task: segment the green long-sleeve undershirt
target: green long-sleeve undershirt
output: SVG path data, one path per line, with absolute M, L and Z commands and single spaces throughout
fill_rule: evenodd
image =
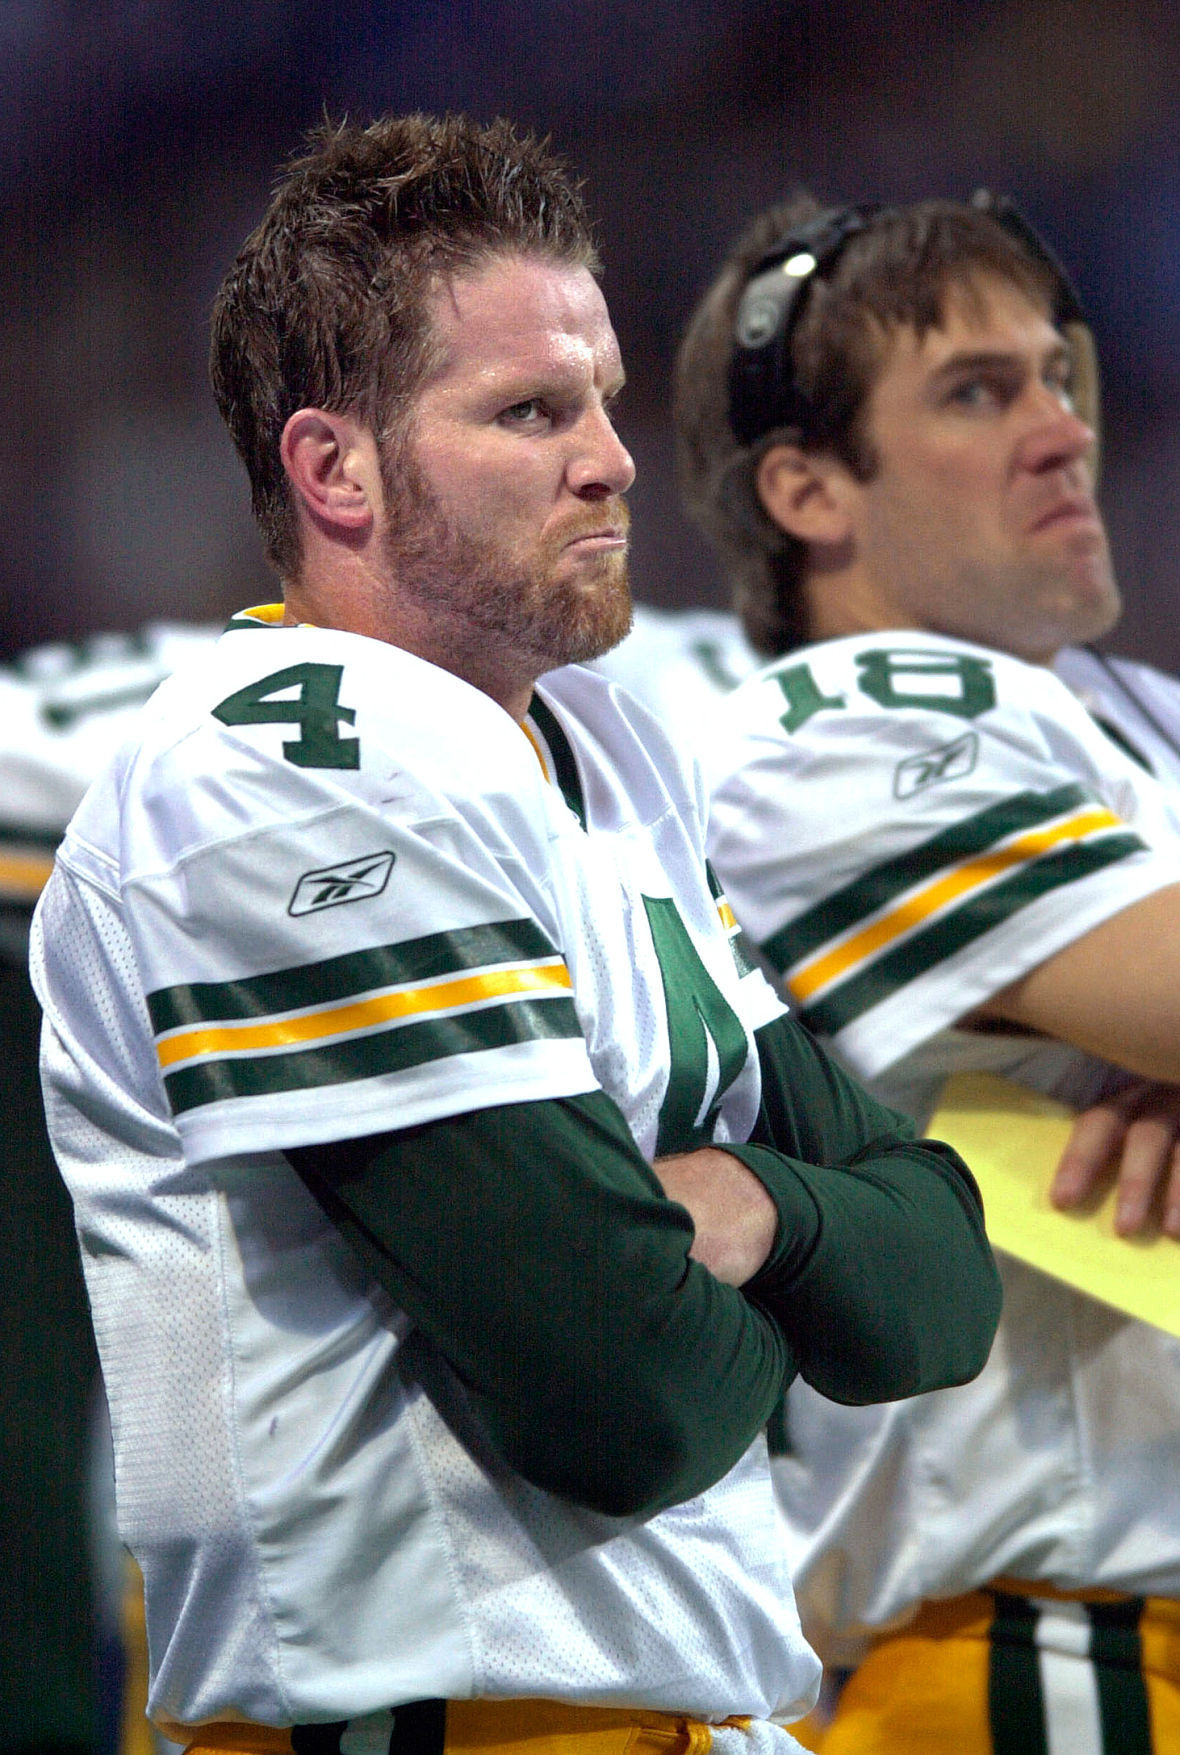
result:
M 688 1256 L 694 1230 L 687 1211 L 665 1197 L 614 1103 L 601 1092 L 566 1099 L 505 1105 L 375 1137 L 291 1150 L 288 1157 L 400 1308 L 414 1320 L 458 1375 L 493 1446 L 525 1479 L 571 1500 L 614 1515 L 648 1515 L 706 1489 L 741 1457 L 797 1371 L 824 1393 L 848 1402 L 888 1399 L 967 1380 L 983 1366 L 998 1315 L 1000 1294 L 974 1183 L 950 1148 L 914 1140 L 910 1124 L 869 1097 L 789 1018 L 757 1033 L 764 1083 L 762 1114 L 749 1144 L 729 1147 L 766 1185 L 780 1216 L 775 1248 L 761 1271 L 741 1289 L 728 1288 Z

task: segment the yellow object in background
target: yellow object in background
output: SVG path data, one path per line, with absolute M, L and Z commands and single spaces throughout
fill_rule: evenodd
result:
M 1095 1207 L 1064 1213 L 1050 1205 L 1049 1187 L 1072 1128 L 1074 1113 L 1068 1106 L 1007 1080 L 988 1074 L 957 1074 L 948 1079 L 927 1129 L 929 1136 L 947 1141 L 964 1159 L 977 1179 L 983 1196 L 988 1236 L 997 1248 L 1130 1315 L 1180 1337 L 1180 1245 L 1161 1234 L 1122 1239 L 1113 1231 L 1113 1191 Z

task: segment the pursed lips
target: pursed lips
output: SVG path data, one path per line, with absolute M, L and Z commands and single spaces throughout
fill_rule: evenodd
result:
M 1088 523 L 1100 528 L 1101 520 L 1097 505 L 1092 496 L 1086 493 L 1060 497 L 1033 520 L 1029 528 L 1033 534 L 1060 523 L 1077 522 Z
M 569 539 L 565 546 L 569 547 L 574 546 L 624 546 L 628 539 L 626 532 L 620 529 L 608 529 L 584 533 Z
M 604 519 L 601 507 L 593 522 L 588 519 L 572 528 L 564 540 L 562 547 L 587 546 L 608 548 L 627 546 L 630 520 L 626 506 L 608 512 Z

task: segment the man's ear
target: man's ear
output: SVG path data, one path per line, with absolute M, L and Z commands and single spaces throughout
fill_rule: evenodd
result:
M 287 421 L 281 439 L 281 460 L 298 500 L 316 523 L 341 537 L 369 530 L 381 503 L 381 475 L 376 443 L 371 433 L 349 417 L 312 407 L 296 411 Z
M 784 532 L 810 545 L 832 545 L 846 543 L 853 532 L 843 487 L 849 472 L 835 459 L 823 454 L 812 454 L 793 444 L 772 444 L 760 461 L 755 478 L 759 500 L 772 521 Z

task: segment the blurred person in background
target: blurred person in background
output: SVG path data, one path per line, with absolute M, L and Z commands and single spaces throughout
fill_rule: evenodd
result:
M 178 662 L 211 643 L 214 630 L 159 623 L 136 632 L 36 648 L 0 670 L 0 1112 L 9 1204 L 2 1249 L 5 1474 L 0 1496 L 0 1547 L 6 1559 L 0 1642 L 0 1750 L 5 1755 L 109 1755 L 138 1734 L 124 1715 L 128 1662 L 139 1663 L 135 1588 L 127 1586 L 111 1513 L 109 1442 L 71 1212 L 46 1136 L 37 1066 L 40 1016 L 26 970 L 31 911 L 50 872 L 56 847 L 88 784 L 125 737 L 140 706 Z
M 1094 430 L 1082 417 L 1094 376 L 1075 294 L 1044 246 L 1004 201 L 824 210 L 803 194 L 759 216 L 735 245 L 692 320 L 679 357 L 676 425 L 685 502 L 722 557 L 750 643 L 771 661 L 723 701 L 707 732 L 713 859 L 739 920 L 803 1021 L 882 1097 L 925 1123 L 952 1073 L 988 1071 L 1087 1110 L 1053 1179 L 1054 1201 L 1075 1208 L 1113 1177 L 1118 1231 L 1179 1237 L 1180 871 L 1177 794 L 1149 771 L 1174 757 L 1170 730 L 1129 713 L 1113 738 L 1050 668 L 1063 649 L 1107 633 L 1120 601 L 1093 487 Z M 804 1624 L 833 1663 L 861 1662 L 823 1739 L 824 1751 L 1136 1751 L 1180 1749 L 1180 1500 L 1175 1491 L 1175 1435 L 1180 1417 L 1180 1341 L 1010 1257 L 1002 1257 L 1006 1306 L 989 1365 L 973 1385 L 870 1411 L 843 1409 L 803 1386 L 789 1393 L 775 1477 L 794 1546 Z M 1125 675 L 1073 657 L 1063 667 L 1117 700 Z

